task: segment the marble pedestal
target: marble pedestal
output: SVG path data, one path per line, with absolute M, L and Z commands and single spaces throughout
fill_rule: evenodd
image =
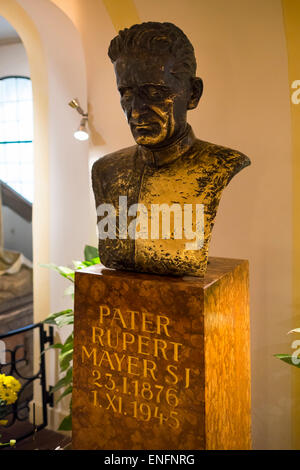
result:
M 207 272 L 204 278 L 189 277 L 179 278 L 109 270 L 100 265 L 76 272 L 75 283 L 74 365 L 73 380 L 73 449 L 79 449 L 174 450 L 207 449 L 251 449 L 250 396 L 249 294 L 248 287 L 248 261 L 210 257 Z

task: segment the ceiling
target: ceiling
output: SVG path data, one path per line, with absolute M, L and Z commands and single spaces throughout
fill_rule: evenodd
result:
M 20 42 L 20 39 L 17 33 L 13 27 L 4 18 L 0 16 L 0 44 L 7 44 L 16 42 Z

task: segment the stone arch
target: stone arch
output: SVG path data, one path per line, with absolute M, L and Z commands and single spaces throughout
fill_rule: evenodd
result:
M 89 206 L 88 143 L 76 141 L 73 137 L 73 132 L 79 123 L 79 115 L 67 105 L 72 98 L 78 98 L 83 108 L 87 109 L 86 70 L 83 49 L 79 33 L 71 21 L 61 10 L 51 3 L 44 0 L 38 2 L 30 0 L 0 0 L 0 13 L 15 29 L 23 42 L 28 58 L 33 90 L 34 112 L 34 133 L 35 197 L 33 209 L 33 252 L 34 274 L 34 321 L 42 321 L 51 311 L 61 308 L 66 308 L 65 301 L 62 296 L 65 285 L 57 277 L 49 275 L 48 270 L 40 267 L 40 263 L 53 262 L 59 264 L 69 264 L 72 260 L 81 258 L 84 244 L 89 243 L 90 225 Z M 77 196 L 80 187 L 80 197 Z

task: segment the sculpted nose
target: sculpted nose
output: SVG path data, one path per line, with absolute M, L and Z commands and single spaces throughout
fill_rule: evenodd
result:
M 133 119 L 138 119 L 141 114 L 146 111 L 146 105 L 142 97 L 138 96 L 134 96 L 131 103 L 131 115 Z

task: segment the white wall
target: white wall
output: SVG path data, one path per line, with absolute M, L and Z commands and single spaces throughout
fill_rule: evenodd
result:
M 0 45 L 0 77 L 11 75 L 18 75 L 30 77 L 29 65 L 24 46 L 21 42 L 16 44 Z
M 32 224 L 26 221 L 8 208 L 4 206 L 2 214 L 3 222 L 4 244 L 5 248 L 21 252 L 29 259 L 32 260 Z M 0 45 L 0 78 L 5 76 L 16 75 L 30 77 L 29 65 L 25 49 L 21 42 L 16 44 Z
M 11 250 L 21 252 L 27 259 L 32 260 L 32 224 L 24 219 L 14 212 L 9 208 L 4 206 L 2 210 L 3 223 L 4 241 L 4 247 Z

